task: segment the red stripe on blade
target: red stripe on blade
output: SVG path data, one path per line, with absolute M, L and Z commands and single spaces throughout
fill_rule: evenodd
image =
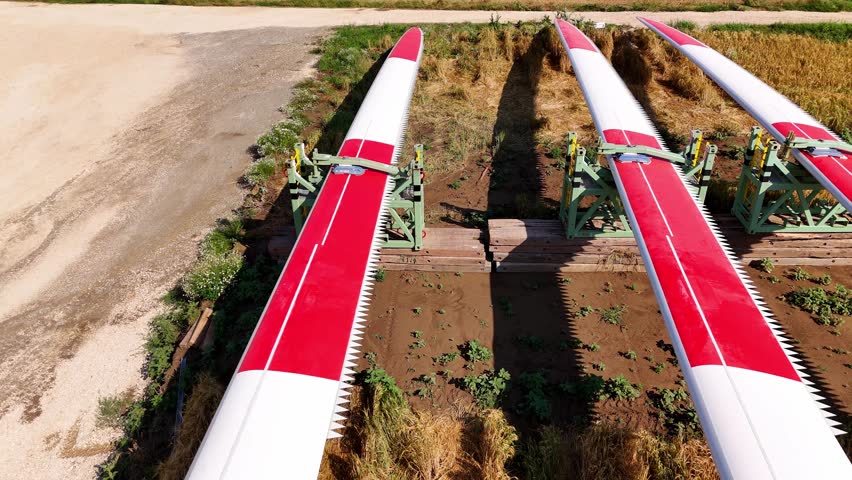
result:
M 400 58 L 412 61 L 416 61 L 420 53 L 422 42 L 422 31 L 418 28 L 410 28 L 400 39 L 389 55 L 389 58 Z
M 654 159 L 648 164 L 610 162 L 617 171 L 649 256 L 661 290 L 671 314 L 690 366 L 713 365 L 726 365 L 770 374 L 798 381 L 799 377 L 707 223 L 677 174 L 673 165 L 666 161 Z M 629 131 L 609 130 L 604 132 L 606 140 L 613 143 L 654 146 L 658 143 L 653 136 Z
M 575 48 L 593 51 L 599 51 L 596 47 L 581 31 L 571 24 L 562 20 L 557 20 L 557 24 L 569 49 L 575 49 Z
M 336 380 L 340 377 L 361 291 L 387 178 L 386 174 L 368 170 L 361 176 L 330 174 L 294 249 L 282 278 L 274 292 L 253 339 L 238 371 L 263 370 L 269 362 L 269 370 L 297 373 Z M 346 141 L 339 155 L 364 158 L 390 164 L 395 146 L 352 138 Z
M 703 47 L 707 46 L 689 35 L 683 33 L 676 29 L 659 22 L 645 18 L 639 17 L 640 20 L 659 31 L 661 34 L 666 36 L 679 45 L 694 45 Z

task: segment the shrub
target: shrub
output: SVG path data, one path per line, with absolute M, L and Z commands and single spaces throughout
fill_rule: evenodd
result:
M 235 242 L 239 240 L 242 234 L 243 224 L 241 220 L 238 219 L 234 220 L 224 220 L 220 221 L 220 225 L 208 234 L 202 242 L 200 248 L 202 255 L 218 255 L 225 254 L 233 248 Z
M 258 138 L 257 143 L 259 153 L 265 157 L 271 157 L 277 154 L 284 155 L 288 155 L 292 153 L 294 145 L 299 142 L 298 136 L 302 129 L 298 123 L 288 120 L 275 125 L 270 131 Z
M 479 375 L 468 375 L 461 379 L 461 384 L 464 389 L 471 393 L 478 405 L 483 408 L 491 408 L 495 407 L 508 387 L 511 376 L 506 370 L 501 368 L 498 372 L 487 371 Z
M 273 176 L 277 169 L 275 161 L 265 157 L 252 163 L 247 169 L 244 174 L 244 178 L 248 184 L 254 186 L 256 185 L 265 186 Z
M 239 271 L 243 264 L 243 257 L 234 251 L 219 255 L 207 255 L 194 265 L 191 271 L 186 274 L 181 282 L 181 288 L 190 299 L 215 301 L 224 291 Z
M 97 425 L 102 427 L 105 426 L 117 428 L 122 426 L 123 417 L 133 403 L 134 392 L 132 388 L 126 391 L 122 394 L 99 398 L 98 403 L 98 409 L 96 421 Z
M 480 361 L 485 361 L 491 359 L 493 355 L 491 351 L 476 340 L 470 340 L 462 345 L 460 348 L 461 353 L 464 359 L 473 363 Z

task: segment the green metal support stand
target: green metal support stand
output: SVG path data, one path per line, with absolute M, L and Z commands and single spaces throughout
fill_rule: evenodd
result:
M 823 186 L 803 167 L 797 163 L 787 160 L 789 150 L 795 148 L 819 148 L 850 147 L 840 142 L 829 142 L 797 139 L 790 136 L 783 146 L 770 138 L 763 142 L 764 131 L 759 127 L 753 127 L 747 149 L 732 211 L 750 234 L 775 232 L 808 233 L 852 232 L 852 217 L 843 206 L 827 193 Z
M 685 150 L 678 154 L 643 146 L 625 146 L 606 143 L 601 138 L 594 151 L 595 157 L 590 161 L 587 157 L 587 150 L 577 144 L 577 133 L 571 131 L 567 137 L 569 161 L 564 176 L 559 215 L 569 238 L 626 238 L 634 236 L 629 223 L 609 168 L 596 159 L 603 155 L 632 155 L 636 158 L 651 157 L 667 160 L 680 166 L 685 176 L 698 186 L 698 199 L 703 202 L 707 192 L 717 149 L 715 145 L 707 144 L 702 153 L 703 138 L 700 131 L 694 129 L 690 143 Z
M 422 250 L 425 234 L 423 145 L 416 145 L 414 159 L 402 168 L 360 158 L 332 156 L 314 151 L 310 158 L 305 152 L 303 143 L 294 145 L 294 155 L 287 163 L 288 185 L 296 233 L 299 234 L 315 201 L 323 182 L 331 170 L 340 166 L 373 170 L 386 173 L 394 179 L 394 186 L 390 194 L 389 206 L 389 219 L 386 226 L 383 247 L 418 250 Z

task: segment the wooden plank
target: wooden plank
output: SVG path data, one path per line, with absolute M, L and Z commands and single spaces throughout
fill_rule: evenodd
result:
M 577 273 L 584 272 L 645 272 L 644 266 L 640 265 L 629 265 L 581 264 L 559 264 L 537 263 L 507 262 L 499 262 L 495 264 L 495 271 L 499 272 L 508 273 L 557 272 Z
M 766 257 L 774 259 L 777 258 L 848 258 L 852 257 L 852 249 L 809 248 L 786 248 L 764 249 L 742 249 L 734 248 L 734 252 L 739 256 L 744 257 Z
M 641 257 L 637 254 L 622 254 L 614 252 L 609 255 L 564 254 L 555 254 L 513 253 L 499 252 L 493 254 L 493 261 L 498 262 L 502 262 L 506 261 L 524 263 L 554 263 L 558 264 L 569 263 L 595 264 L 600 263 L 609 263 L 630 265 L 642 263 Z
M 379 267 L 388 271 L 423 271 L 446 272 L 457 272 L 486 273 L 491 272 L 492 267 L 490 262 L 486 262 L 481 265 L 442 265 L 420 264 L 413 265 L 411 264 L 389 264 L 379 263 Z
M 493 253 L 531 253 L 554 254 L 572 254 L 579 253 L 607 255 L 615 251 L 638 254 L 640 249 L 635 244 L 631 246 L 601 246 L 593 244 L 587 245 L 572 245 L 528 246 L 524 245 L 514 246 L 507 246 L 495 245 L 489 247 L 489 251 Z
M 423 264 L 440 265 L 483 265 L 489 262 L 483 257 L 446 257 L 412 256 L 404 254 L 391 254 L 381 253 L 379 259 L 379 263 L 390 264 L 423 265 Z
M 773 258 L 772 261 L 775 265 L 784 265 L 795 266 L 799 265 L 822 266 L 847 266 L 852 265 L 852 258 L 781 258 Z M 744 258 L 743 263 L 748 264 L 750 261 L 760 257 L 753 257 L 749 258 Z

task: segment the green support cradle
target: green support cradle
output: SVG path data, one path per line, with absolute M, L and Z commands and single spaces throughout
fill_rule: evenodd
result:
M 304 152 L 304 143 L 299 143 L 294 146 L 294 155 L 286 164 L 294 225 L 298 236 L 301 230 L 324 180 L 331 169 L 339 166 L 370 169 L 386 173 L 394 178 L 394 187 L 390 194 L 389 211 L 389 220 L 385 228 L 383 248 L 393 248 L 419 250 L 423 249 L 423 240 L 425 236 L 423 145 L 416 145 L 414 159 L 402 168 L 360 158 L 336 156 L 318 153 L 315 149 L 310 157 Z
M 642 146 L 624 146 L 607 143 L 600 138 L 594 152 L 596 157 L 590 161 L 587 157 L 587 150 L 578 145 L 576 132 L 570 132 L 567 137 L 569 163 L 565 171 L 559 214 L 568 238 L 626 238 L 634 237 L 609 168 L 597 161 L 597 156 L 631 154 L 663 159 L 679 165 L 684 175 L 698 187 L 698 199 L 703 202 L 707 192 L 717 150 L 716 145 L 708 144 L 701 154 L 703 139 L 700 130 L 694 130 L 689 144 L 683 152 L 676 154 L 663 150 Z
M 791 137 L 782 145 L 770 138 L 763 142 L 764 130 L 759 127 L 753 127 L 751 133 L 732 211 L 750 234 L 775 232 L 800 233 L 852 232 L 852 217 L 803 166 L 787 160 L 789 149 L 811 147 L 814 141 L 802 140 Z M 824 146 L 825 142 L 820 142 L 818 146 Z

